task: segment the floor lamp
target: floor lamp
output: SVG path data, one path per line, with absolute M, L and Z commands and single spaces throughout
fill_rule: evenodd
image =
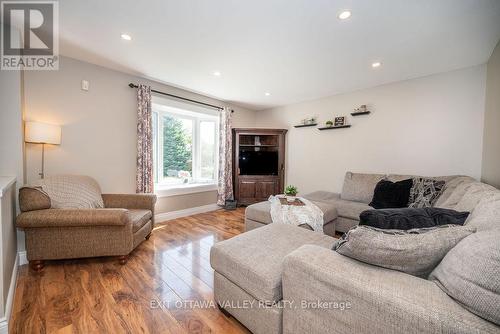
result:
M 25 123 L 25 142 L 28 143 L 42 144 L 42 163 L 40 176 L 43 179 L 45 175 L 44 172 L 44 158 L 45 144 L 60 145 L 61 141 L 61 127 L 57 125 L 48 124 L 44 123 L 30 121 Z

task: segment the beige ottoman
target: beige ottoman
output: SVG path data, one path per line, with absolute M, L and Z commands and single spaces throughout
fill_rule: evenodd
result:
M 211 265 L 214 270 L 214 296 L 217 303 L 255 334 L 282 334 L 282 270 L 284 258 L 293 251 L 306 244 L 311 244 L 331 248 L 337 239 L 328 236 L 291 225 L 279 224 L 272 224 L 250 231 L 216 244 L 211 248 L 210 259 Z
M 270 201 L 266 201 L 253 204 L 247 207 L 245 211 L 245 230 L 248 231 L 273 223 L 270 212 Z M 310 201 L 319 207 L 323 213 L 324 223 L 323 229 L 324 233 L 331 236 L 335 236 L 335 220 L 337 217 L 337 211 L 334 205 L 328 203 L 316 201 Z M 310 225 L 301 225 L 299 226 L 311 230 Z

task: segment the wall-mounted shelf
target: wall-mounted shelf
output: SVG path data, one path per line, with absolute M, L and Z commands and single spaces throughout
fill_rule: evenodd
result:
M 317 129 L 320 130 L 328 130 L 335 129 L 344 128 L 348 128 L 352 126 L 350 125 L 342 125 L 344 126 L 339 126 L 323 127 Z
M 293 127 L 297 128 L 308 127 L 317 126 L 317 123 L 313 123 L 315 124 L 306 124 L 296 125 Z
M 371 111 L 366 111 L 362 112 L 355 112 L 351 113 L 351 116 L 355 116 L 366 115 L 371 113 Z
M 278 145 L 273 145 L 261 144 L 257 145 L 251 144 L 241 144 L 238 146 L 243 147 L 278 147 Z

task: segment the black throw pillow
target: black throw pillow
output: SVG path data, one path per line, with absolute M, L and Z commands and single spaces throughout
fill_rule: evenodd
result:
M 369 205 L 376 209 L 395 208 L 402 208 L 407 207 L 410 195 L 410 191 L 413 185 L 413 179 L 408 179 L 396 182 L 392 182 L 387 180 L 382 180 L 378 182 L 375 188 L 374 193 L 373 199 Z
M 383 229 L 393 229 L 406 230 L 416 228 L 424 228 L 450 224 L 461 225 L 463 226 L 470 212 L 459 212 L 454 210 L 438 208 L 404 208 L 400 209 L 392 209 L 370 210 L 363 211 L 360 215 L 360 220 L 359 225 L 365 225 Z

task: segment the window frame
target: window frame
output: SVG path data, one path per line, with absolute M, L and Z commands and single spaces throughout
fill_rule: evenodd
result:
M 153 160 L 154 164 L 155 184 L 155 194 L 163 196 L 169 196 L 215 190 L 217 189 L 218 179 L 219 131 L 219 123 L 218 116 L 214 113 L 206 113 L 199 111 L 186 110 L 158 103 L 152 102 L 152 113 L 157 115 L 156 118 L 156 124 L 153 125 L 157 130 L 156 136 L 153 136 L 153 146 L 156 150 Z M 163 146 L 164 136 L 163 116 L 172 116 L 178 118 L 192 121 L 192 182 L 179 184 L 173 183 L 168 183 L 164 181 L 163 164 L 164 150 Z M 213 156 L 214 160 L 214 174 L 215 178 L 213 180 L 201 179 L 201 131 L 200 127 L 202 122 L 213 122 L 215 127 L 214 136 L 215 151 Z M 152 118 L 154 122 L 155 117 Z

